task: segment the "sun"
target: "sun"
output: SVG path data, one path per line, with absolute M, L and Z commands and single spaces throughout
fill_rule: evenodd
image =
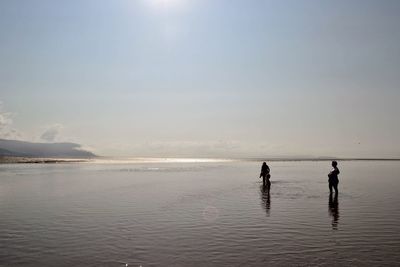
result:
M 148 0 L 151 5 L 158 8 L 167 8 L 176 7 L 180 5 L 183 0 Z

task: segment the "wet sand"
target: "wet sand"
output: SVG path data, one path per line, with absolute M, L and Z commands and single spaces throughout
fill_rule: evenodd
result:
M 341 172 L 338 198 L 328 196 L 327 174 L 330 170 L 329 162 L 271 162 L 272 185 L 270 193 L 264 190 L 258 177 L 261 162 L 194 162 L 184 163 L 162 162 L 116 164 L 112 163 L 34 164 L 4 164 L 0 166 L 0 265 L 9 266 L 123 266 L 127 263 L 131 266 L 357 266 L 397 266 L 400 261 L 400 194 L 400 163 L 387 161 L 339 162 Z

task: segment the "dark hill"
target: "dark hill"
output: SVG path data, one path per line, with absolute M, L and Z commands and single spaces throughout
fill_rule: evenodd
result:
M 81 145 L 73 143 L 37 143 L 22 141 L 12 140 L 0 139 L 0 156 L 5 157 L 27 157 L 50 158 L 93 158 L 97 156 L 91 152 L 81 149 Z

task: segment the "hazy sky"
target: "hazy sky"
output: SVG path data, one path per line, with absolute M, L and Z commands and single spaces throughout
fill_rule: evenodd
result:
M 43 0 L 0 0 L 0 137 L 46 142 L 69 141 L 80 143 L 102 155 L 141 156 L 271 156 L 287 155 L 400 157 L 400 0 L 293 1 L 177 0 L 72 0 L 65 1 Z

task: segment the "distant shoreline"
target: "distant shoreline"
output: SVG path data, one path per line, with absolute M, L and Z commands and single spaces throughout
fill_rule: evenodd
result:
M 18 157 L 0 157 L 0 164 L 41 164 L 62 163 L 72 163 L 87 162 L 90 160 L 88 159 L 70 159 L 50 158 L 38 158 Z
M 218 159 L 222 162 L 238 161 L 257 162 L 267 161 L 268 162 L 309 162 L 330 161 L 334 160 L 339 161 L 400 161 L 398 158 L 233 158 L 229 159 L 225 158 L 214 158 L 211 160 L 210 158 L 175 158 L 171 157 L 159 158 L 154 158 L 151 157 L 147 158 L 112 158 L 110 163 L 175 163 L 192 163 L 219 162 Z M 105 158 L 98 157 L 94 158 L 49 158 L 27 157 L 0 157 L 0 164 L 37 164 L 72 163 L 83 163 L 92 162 L 96 163 L 96 159 L 100 160 Z M 205 160 L 210 159 L 210 161 Z
M 400 158 L 250 158 L 246 159 L 242 159 L 240 160 L 249 161 L 270 161 L 274 162 L 282 161 L 280 162 L 286 161 L 284 162 L 291 161 L 334 161 L 332 160 L 339 161 L 400 161 Z

